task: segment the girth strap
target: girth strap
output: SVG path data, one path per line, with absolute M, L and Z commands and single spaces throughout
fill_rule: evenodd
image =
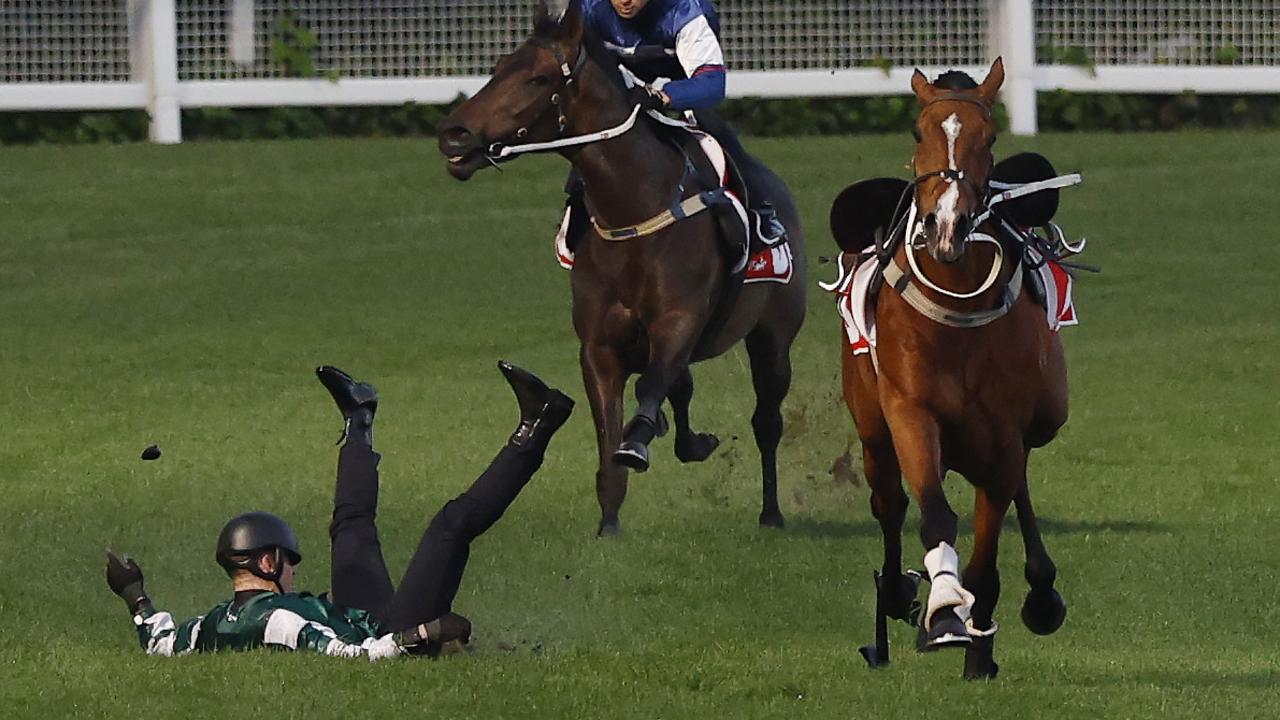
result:
M 970 328 L 983 326 L 996 320 L 1008 313 L 1021 295 L 1023 282 L 1023 270 L 1021 262 L 1017 262 L 1013 273 L 1004 289 L 1002 305 L 992 310 L 977 312 L 961 312 L 946 308 L 930 299 L 912 281 L 911 272 L 903 271 L 895 259 L 889 262 L 882 271 L 885 281 L 896 290 L 911 307 L 929 319 L 944 325 L 961 328 Z
M 659 214 L 639 224 L 620 228 L 605 228 L 600 226 L 593 215 L 590 221 L 603 239 L 611 241 L 625 241 L 653 234 L 677 222 L 698 214 L 712 206 L 731 202 L 727 196 L 724 187 L 713 190 L 700 192 L 671 207 Z

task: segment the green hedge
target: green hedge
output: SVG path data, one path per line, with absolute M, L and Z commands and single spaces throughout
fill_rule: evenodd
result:
M 1280 96 L 1138 95 L 1098 95 L 1058 92 L 1038 94 L 1039 125 L 1043 131 L 1101 130 L 1124 131 L 1151 131 L 1195 127 L 1215 128 L 1280 127 Z M 446 105 L 407 105 L 392 107 L 287 108 L 257 109 L 191 109 L 181 113 L 185 140 L 338 137 L 431 137 L 440 121 L 457 103 Z M 862 98 L 780 99 L 738 99 L 725 102 L 724 115 L 747 135 L 784 136 L 897 132 L 909 129 L 918 109 L 910 96 Z M 147 139 L 147 116 L 141 111 L 113 112 L 42 112 L 0 113 L 0 144 L 127 142 Z M 997 119 L 1007 127 L 1003 107 L 997 109 Z

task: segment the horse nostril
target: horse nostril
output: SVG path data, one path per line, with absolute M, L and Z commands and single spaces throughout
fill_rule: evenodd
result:
M 472 133 L 464 127 L 460 126 L 454 126 L 443 129 L 440 133 L 441 145 L 449 149 L 465 150 L 471 146 L 474 137 Z
M 936 213 L 929 213 L 924 220 L 924 224 L 926 228 L 931 229 L 936 228 L 937 224 L 937 218 Z

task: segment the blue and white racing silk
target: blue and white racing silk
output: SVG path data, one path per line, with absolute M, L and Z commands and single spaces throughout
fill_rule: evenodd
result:
M 709 0 L 651 0 L 637 16 L 629 20 L 619 17 L 609 0 L 581 0 L 583 16 L 587 25 L 605 45 L 619 56 L 620 62 L 642 80 L 651 82 L 660 77 L 671 80 L 662 88 L 670 99 L 670 108 L 677 110 L 694 110 L 714 107 L 724 99 L 726 74 L 723 53 L 717 35 L 719 31 L 718 13 Z

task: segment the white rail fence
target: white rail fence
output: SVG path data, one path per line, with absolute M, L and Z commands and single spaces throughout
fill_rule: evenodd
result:
M 533 1 L 466 0 L 5 0 L 0 6 L 0 110 L 147 109 L 153 142 L 180 142 L 182 108 L 444 103 L 481 87 L 496 57 L 513 48 L 528 32 Z M 1280 24 L 1276 0 L 1037 0 L 720 0 L 724 45 L 731 70 L 728 91 L 732 97 L 862 96 L 904 94 L 915 66 L 932 74 L 953 66 L 980 76 L 995 55 L 1004 55 L 1008 75 L 1003 94 L 1014 133 L 1033 134 L 1037 127 L 1035 97 L 1038 91 L 1181 93 L 1280 93 Z M 319 78 L 289 78 L 280 43 L 293 45 Z

